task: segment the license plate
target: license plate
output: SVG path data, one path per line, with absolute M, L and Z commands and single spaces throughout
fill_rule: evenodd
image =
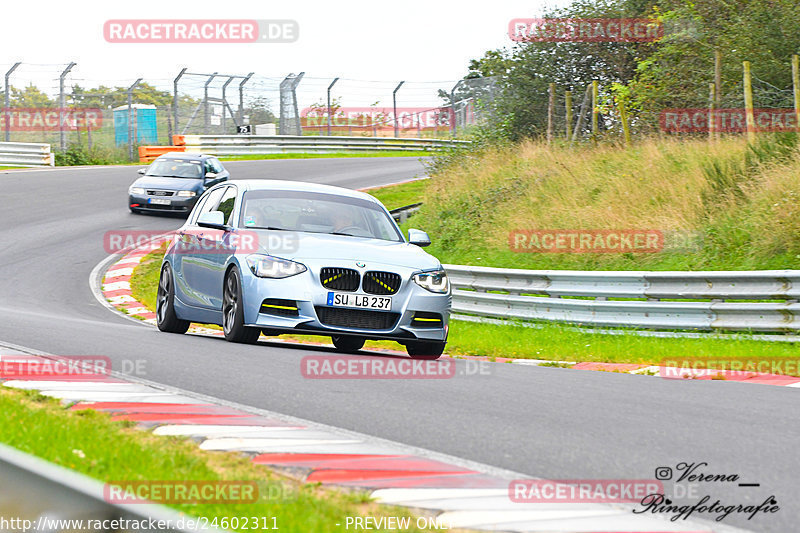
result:
M 155 198 L 149 198 L 147 202 L 151 204 L 164 205 L 171 205 L 171 200 L 167 199 Z
M 387 310 L 391 310 L 391 297 L 372 296 L 366 295 L 349 294 L 329 292 L 327 299 L 327 305 L 335 307 L 350 307 L 368 309 Z

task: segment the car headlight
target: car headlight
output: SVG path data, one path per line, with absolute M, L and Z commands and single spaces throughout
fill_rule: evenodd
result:
M 145 189 L 140 187 L 130 187 L 129 190 L 129 194 L 134 194 L 141 195 L 145 194 Z
M 196 191 L 182 190 L 177 192 L 177 196 L 180 197 L 192 197 L 196 196 Z
M 287 278 L 301 273 L 307 270 L 306 266 L 300 263 L 287 260 L 267 255 L 257 254 L 247 256 L 246 261 L 253 274 L 259 277 L 268 278 Z
M 449 292 L 449 283 L 447 275 L 443 269 L 433 271 L 421 272 L 413 275 L 412 278 L 416 284 L 431 292 L 443 294 Z

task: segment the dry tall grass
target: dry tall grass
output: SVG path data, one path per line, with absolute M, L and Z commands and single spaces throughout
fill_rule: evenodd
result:
M 647 140 L 628 148 L 610 146 L 588 147 L 549 146 L 538 142 L 527 142 L 514 147 L 488 149 L 479 155 L 464 156 L 434 176 L 426 193 L 424 209 L 415 225 L 425 225 L 437 242 L 433 250 L 445 261 L 466 261 L 472 264 L 493 264 L 497 266 L 627 268 L 797 268 L 800 256 L 800 152 L 768 138 L 753 150 L 739 137 L 710 143 L 705 140 Z M 702 248 L 678 253 L 644 254 L 522 254 L 509 251 L 508 234 L 513 229 L 647 229 L 702 232 Z

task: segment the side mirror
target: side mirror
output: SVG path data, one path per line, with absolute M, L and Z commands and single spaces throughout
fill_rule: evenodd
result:
M 218 174 L 214 172 L 208 172 L 205 174 L 205 178 L 208 179 L 213 179 L 217 178 Z
M 408 240 L 410 244 L 416 245 L 420 247 L 428 247 L 431 243 L 430 239 L 427 233 L 424 231 L 416 229 L 408 229 Z
M 214 229 L 225 230 L 229 229 L 224 222 L 224 214 L 220 211 L 209 211 L 201 214 L 196 222 L 198 226 Z
M 141 168 L 137 171 L 139 175 L 144 175 L 146 171 L 146 168 Z

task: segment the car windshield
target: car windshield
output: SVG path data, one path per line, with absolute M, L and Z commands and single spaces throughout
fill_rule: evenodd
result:
M 251 229 L 267 229 L 343 235 L 402 242 L 402 236 L 387 213 L 376 203 L 363 199 L 324 193 L 289 191 L 265 190 L 261 191 L 250 191 L 244 194 L 239 226 Z
M 173 177 L 182 178 L 199 179 L 203 177 L 202 167 L 199 161 L 173 160 L 164 159 L 155 161 L 149 166 L 145 175 L 148 176 Z

